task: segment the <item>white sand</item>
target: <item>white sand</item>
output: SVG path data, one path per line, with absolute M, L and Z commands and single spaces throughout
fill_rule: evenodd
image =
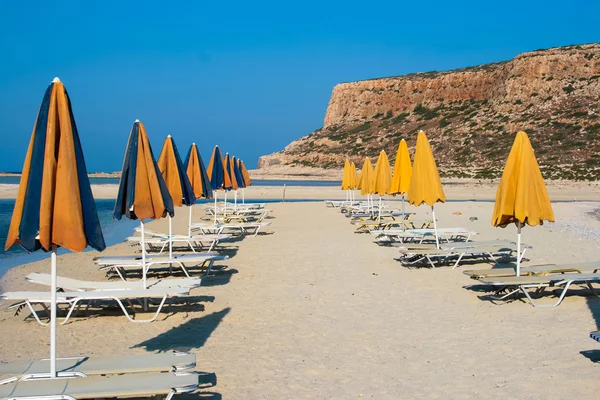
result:
M 207 285 L 192 292 L 198 302 L 192 306 L 173 307 L 156 322 L 143 325 L 129 323 L 121 315 L 78 319 L 58 329 L 58 355 L 153 352 L 181 346 L 197 353 L 199 370 L 216 375 L 216 385 L 201 390 L 207 398 L 282 399 L 316 398 L 433 399 L 508 398 L 537 399 L 595 399 L 600 389 L 600 364 L 592 362 L 581 353 L 600 359 L 600 345 L 588 338 L 588 332 L 599 328 L 600 301 L 581 289 L 556 309 L 536 309 L 521 301 L 497 305 L 477 297 L 483 293 L 464 288 L 474 283 L 458 269 L 407 269 L 394 260 L 399 251 L 374 245 L 369 234 L 355 234 L 348 220 L 335 209 L 327 209 L 322 202 L 270 204 L 274 217 L 268 234 L 247 238 L 230 246 L 231 259 L 217 276 L 205 280 Z M 600 260 L 600 222 L 586 214 L 597 206 L 591 203 L 555 203 L 557 224 L 523 229 L 524 241 L 535 248 L 526 255 L 531 263 Z M 48 356 L 48 329 L 24 319 L 26 312 L 16 317 L 3 304 L 0 313 L 0 356 L 5 361 Z M 478 240 L 516 237 L 514 226 L 503 229 L 490 227 L 492 202 L 457 202 L 438 205 L 437 212 L 441 227 L 460 226 L 479 231 Z M 90 279 L 105 279 L 90 263 L 95 251 L 59 257 L 59 270 L 62 275 Z M 48 260 L 12 269 L 1 282 L 6 289 L 47 289 L 23 282 L 21 278 L 31 271 L 49 271 Z M 123 243 L 104 252 L 108 255 L 132 253 L 132 248 Z M 175 224 L 181 231 L 187 213 L 178 213 Z M 151 229 L 166 229 L 166 221 L 160 220 Z M 425 219 L 427 210 L 424 206 L 416 211 Z M 211 381 L 215 376 L 209 375 L 202 380 Z

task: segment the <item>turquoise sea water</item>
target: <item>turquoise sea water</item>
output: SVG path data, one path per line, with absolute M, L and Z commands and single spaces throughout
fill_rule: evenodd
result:
M 252 180 L 253 186 L 283 186 L 284 184 L 288 186 L 341 186 L 341 181 L 331 181 L 309 180 L 257 180 Z M 119 178 L 90 178 L 90 184 L 119 184 Z M 19 184 L 20 180 L 20 176 L 0 176 L 0 184 Z
M 0 242 L 1 246 L 0 255 L 0 277 L 9 269 L 15 266 L 43 259 L 49 257 L 49 253 L 39 250 L 33 253 L 27 253 L 23 248 L 18 245 L 14 245 L 5 252 L 4 247 L 15 202 L 14 199 L 0 199 Z M 112 219 L 112 212 L 114 205 L 114 200 L 102 200 L 98 199 L 96 205 L 98 214 L 107 246 L 113 245 L 123 241 L 126 237 L 130 235 L 133 229 L 140 222 L 123 219 L 119 221 Z M 59 249 L 59 254 L 67 252 L 66 250 Z

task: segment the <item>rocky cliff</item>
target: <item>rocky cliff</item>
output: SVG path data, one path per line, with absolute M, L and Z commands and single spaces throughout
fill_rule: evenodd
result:
M 406 139 L 412 154 L 418 130 L 426 131 L 442 174 L 446 176 L 487 178 L 498 176 L 512 144 L 515 132 L 523 130 L 529 134 L 544 174 L 551 178 L 582 179 L 600 179 L 600 45 L 596 43 L 534 51 L 521 54 L 509 61 L 444 72 L 431 72 L 338 84 L 334 88 L 326 113 L 323 127 L 289 144 L 283 151 L 260 157 L 259 168 L 272 168 L 276 166 L 301 166 L 323 168 L 339 168 L 346 157 L 360 164 L 364 156 L 376 157 L 383 148 L 393 160 L 399 139 Z

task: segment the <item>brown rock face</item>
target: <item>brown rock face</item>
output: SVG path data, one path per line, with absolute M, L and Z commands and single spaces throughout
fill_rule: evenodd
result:
M 375 157 L 382 148 L 393 158 L 400 138 L 406 139 L 410 147 L 414 146 L 417 132 L 421 129 L 427 132 L 441 171 L 448 176 L 498 177 L 512 144 L 514 133 L 524 129 L 530 136 L 543 171 L 547 177 L 575 179 L 600 179 L 600 119 L 600 43 L 535 51 L 522 54 L 509 61 L 445 72 L 432 72 L 338 84 L 333 90 L 322 128 L 288 145 L 283 151 L 259 158 L 259 168 L 296 165 L 324 168 L 338 168 L 346 157 L 358 163 L 365 156 Z

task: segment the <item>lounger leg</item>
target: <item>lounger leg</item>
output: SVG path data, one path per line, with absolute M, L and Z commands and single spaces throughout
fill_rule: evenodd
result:
M 153 322 L 158 316 L 168 296 L 166 294 L 162 299 L 160 303 L 156 312 L 152 318 L 143 320 L 136 320 L 132 319 L 123 304 L 118 298 L 114 297 L 111 298 L 116 301 L 119 305 L 124 313 L 124 314 L 129 321 L 137 323 L 142 323 Z
M 188 272 L 183 263 L 184 262 L 176 261 L 174 262 L 177 264 L 178 264 L 184 273 L 188 278 L 192 278 L 191 277 Z
M 117 273 L 122 280 L 125 281 L 126 281 L 126 280 L 123 274 L 121 273 L 120 268 L 119 266 L 114 266 L 113 268 Z
M 459 257 L 455 263 L 452 269 L 455 269 L 459 264 L 465 253 L 461 253 L 459 256 Z
M 205 273 L 204 276 L 208 276 L 214 264 L 215 260 L 210 260 L 209 262 L 208 260 L 208 265 Z
M 520 289 L 525 295 L 529 301 L 532 306 L 538 308 L 544 308 L 555 307 L 559 305 L 563 300 L 569 288 L 573 281 L 567 281 L 558 299 L 555 303 L 551 304 L 538 304 L 534 302 L 531 296 L 526 289 L 531 288 L 540 288 L 544 289 L 549 286 L 545 284 L 543 285 L 520 285 Z
M 39 324 L 43 326 L 45 326 L 49 325 L 49 322 L 42 322 L 37 313 L 33 307 L 33 306 L 29 300 L 24 301 L 27 305 L 31 313 Z M 44 305 L 46 304 L 42 304 L 46 310 L 47 310 L 47 307 Z
M 503 287 L 503 288 L 496 291 L 495 294 L 489 297 L 493 300 L 504 300 L 509 297 L 519 292 L 520 288 L 518 287 L 512 290 L 508 287 Z M 499 293 L 505 290 L 509 290 L 509 292 L 505 294 L 501 295 Z

